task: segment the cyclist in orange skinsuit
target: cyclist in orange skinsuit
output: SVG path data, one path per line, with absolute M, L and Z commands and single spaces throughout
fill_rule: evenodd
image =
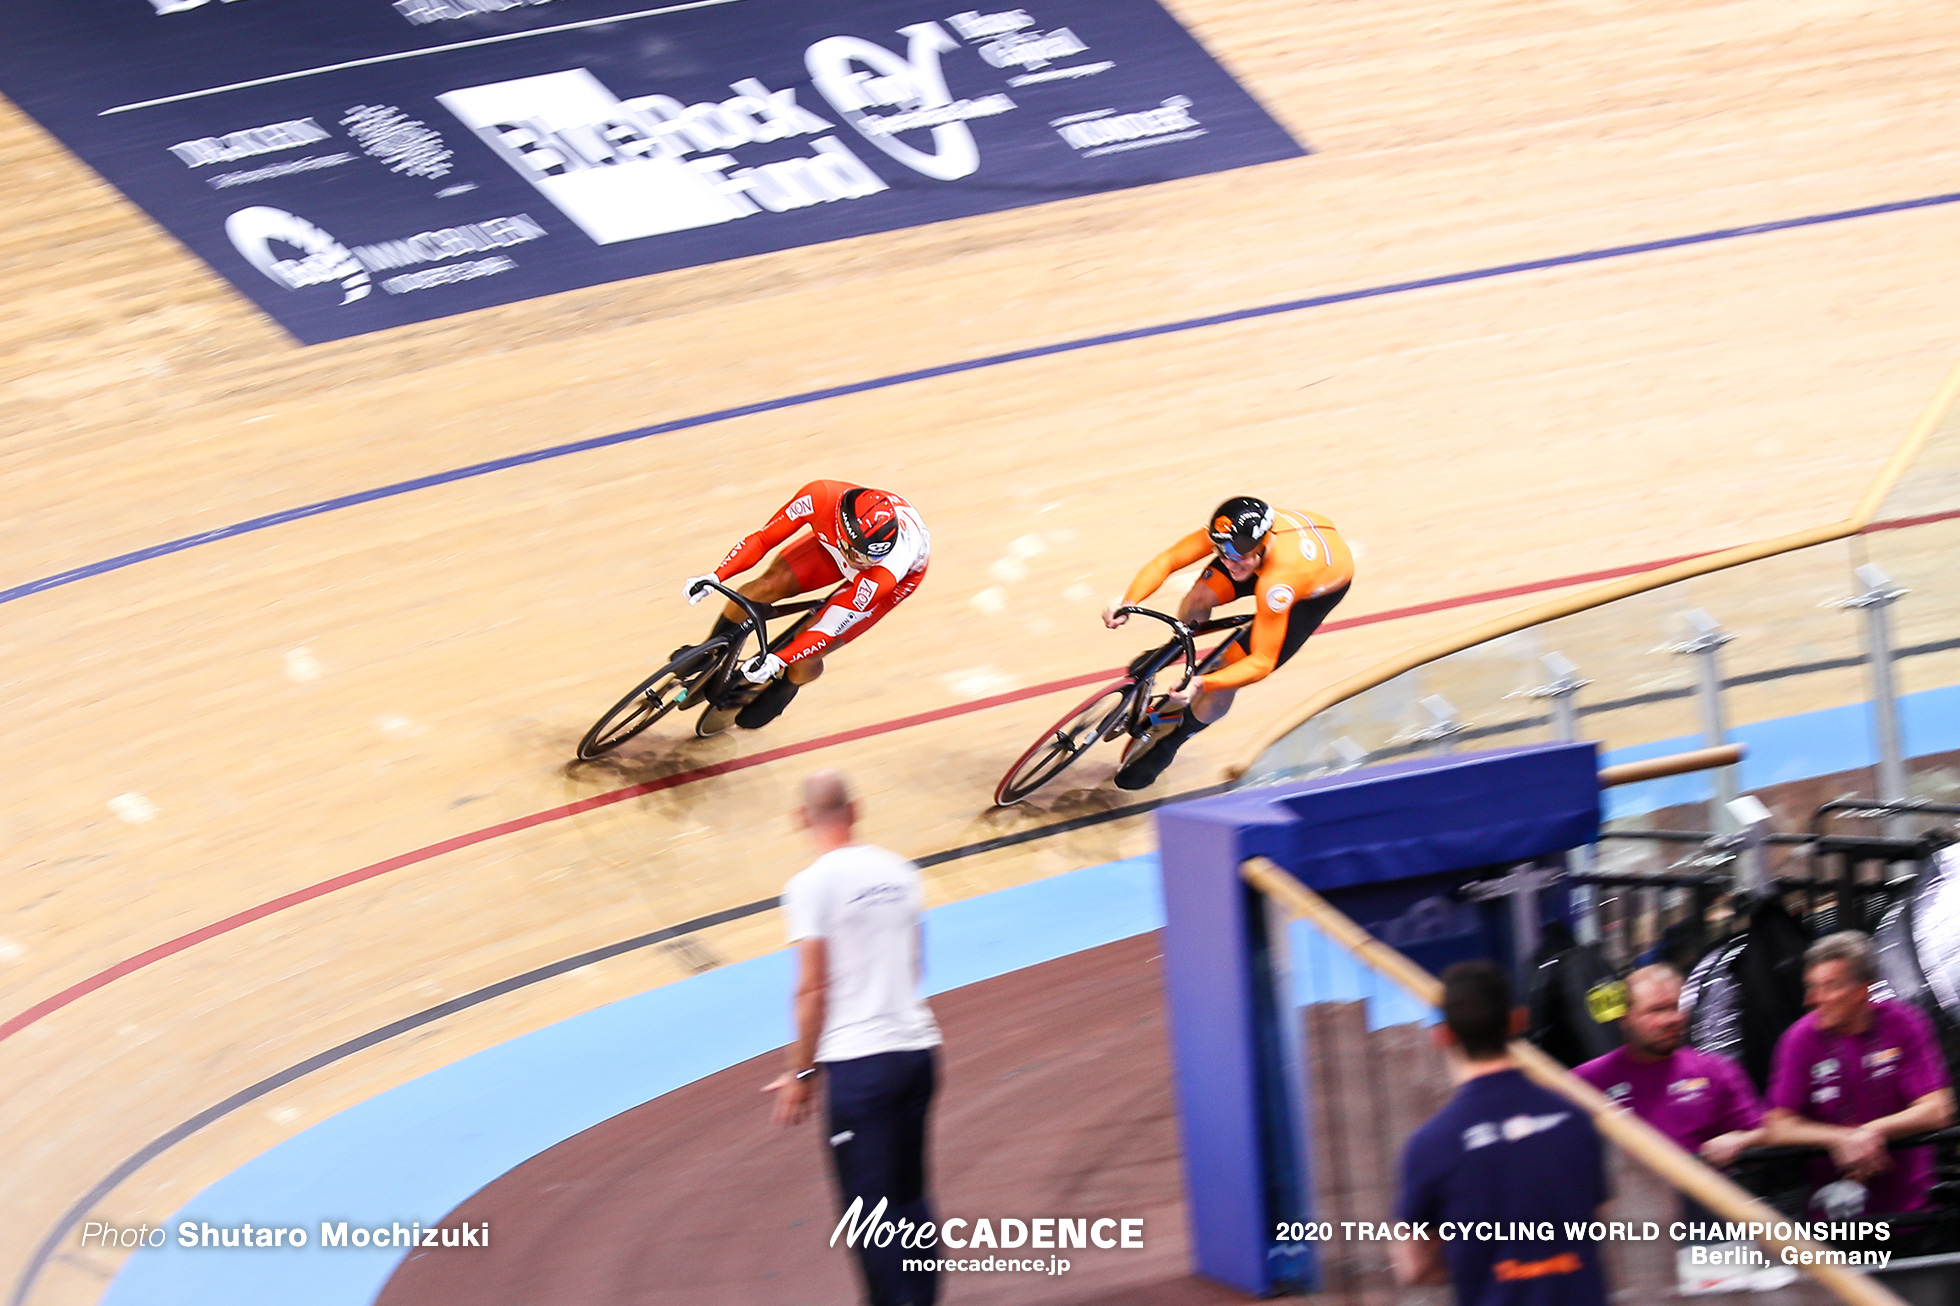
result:
M 1206 528 L 1193 532 L 1144 565 L 1123 596 L 1106 606 L 1102 619 L 1113 629 L 1128 621 L 1116 608 L 1142 603 L 1178 570 L 1207 557 L 1213 557 L 1179 605 L 1178 618 L 1190 626 L 1207 619 L 1215 605 L 1254 595 L 1258 604 L 1248 639 L 1236 636 L 1220 668 L 1193 680 L 1183 691 L 1163 696 L 1153 708 L 1169 728 L 1122 766 L 1114 779 L 1121 789 L 1141 789 L 1159 777 L 1184 741 L 1227 713 L 1237 690 L 1262 679 L 1290 659 L 1347 593 L 1354 571 L 1352 555 L 1335 527 L 1325 516 L 1298 510 L 1275 510 L 1263 500 L 1241 495 L 1219 505 Z

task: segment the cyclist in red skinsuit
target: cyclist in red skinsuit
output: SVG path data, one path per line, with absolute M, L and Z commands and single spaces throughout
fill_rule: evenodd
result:
M 1163 585 L 1173 572 L 1209 557 L 1210 561 L 1179 605 L 1178 617 L 1189 626 L 1206 620 L 1215 604 L 1256 596 L 1256 613 L 1248 635 L 1232 642 L 1222 667 L 1194 680 L 1182 693 L 1167 694 L 1154 706 L 1161 720 L 1153 745 L 1131 755 L 1114 777 L 1118 788 L 1138 790 L 1158 778 L 1185 740 L 1226 714 L 1237 690 L 1266 677 L 1293 656 L 1347 593 L 1355 569 L 1351 552 L 1332 522 L 1315 512 L 1275 509 L 1261 499 L 1239 495 L 1218 506 L 1207 526 L 1180 539 L 1142 568 L 1124 595 L 1108 604 L 1102 618 L 1112 629 L 1128 621 L 1118 607 L 1139 604 Z
M 824 653 L 858 637 L 912 593 L 927 572 L 931 539 L 917 512 L 900 496 L 843 481 L 819 480 L 808 483 L 759 530 L 745 537 L 711 574 L 722 583 L 756 566 L 768 552 L 807 526 L 813 532 L 785 548 L 759 577 L 740 587 L 739 593 L 756 602 L 775 603 L 805 592 L 834 585 L 838 587 L 797 636 L 776 653 L 760 653 L 743 665 L 743 673 L 752 683 L 768 685 L 735 719 L 738 725 L 752 730 L 775 720 L 799 689 L 822 674 Z M 684 592 L 691 605 L 712 593 L 704 576 L 688 580 Z M 740 623 L 743 613 L 733 602 L 726 604 L 714 634 Z

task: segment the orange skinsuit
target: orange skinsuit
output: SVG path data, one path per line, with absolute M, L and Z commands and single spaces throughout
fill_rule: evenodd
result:
M 1206 691 L 1233 691 L 1268 676 L 1280 662 L 1293 605 L 1333 593 L 1350 584 L 1355 570 L 1351 553 L 1332 522 L 1319 514 L 1295 510 L 1275 510 L 1274 525 L 1266 540 L 1264 554 L 1253 579 L 1257 605 L 1248 654 L 1237 643 L 1226 652 L 1226 664 L 1197 682 Z M 1154 593 L 1176 571 L 1215 554 L 1208 533 L 1200 529 L 1183 538 L 1142 567 L 1122 598 L 1125 605 L 1137 605 Z M 1200 575 L 1222 604 L 1240 596 L 1238 586 L 1216 561 Z

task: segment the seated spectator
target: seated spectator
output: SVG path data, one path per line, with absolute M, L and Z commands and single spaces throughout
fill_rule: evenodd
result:
M 1571 1102 L 1529 1081 L 1508 1052 L 1508 1039 L 1515 1032 L 1509 983 L 1503 971 L 1487 961 L 1452 964 L 1441 976 L 1443 1021 L 1436 1034 L 1457 1089 L 1449 1104 L 1411 1135 L 1402 1154 L 1397 1220 L 1429 1223 L 1430 1237 L 1394 1243 L 1390 1249 L 1397 1279 L 1405 1285 L 1452 1281 L 1458 1306 L 1606 1306 L 1607 1295 L 1597 1242 L 1564 1236 L 1568 1222 L 1593 1221 L 1608 1196 L 1602 1143 L 1588 1115 Z M 1444 1221 L 1487 1222 L 1506 1232 L 1549 1224 L 1550 1239 L 1497 1237 L 1439 1240 L 1436 1231 Z
M 1813 1010 L 1789 1028 L 1776 1047 L 1768 1095 L 1769 1114 L 1763 1142 L 1775 1145 L 1809 1145 L 1827 1148 L 1830 1164 L 1817 1166 L 1820 1181 L 1829 1181 L 1831 1170 L 1866 1187 L 1866 1215 L 1916 1210 L 1926 1206 L 1933 1179 L 1933 1160 L 1929 1146 L 1889 1151 L 1889 1140 L 1950 1125 L 1954 1115 L 1953 1093 L 1933 1029 L 1924 1015 L 1905 1003 L 1870 999 L 1876 969 L 1869 937 L 1857 931 L 1841 931 L 1814 943 L 1804 955 L 1806 1002 Z
M 1745 1148 L 1758 1144 L 1764 1119 L 1764 1106 L 1741 1067 L 1727 1058 L 1684 1045 L 1688 1015 L 1679 1008 L 1683 977 L 1669 965 L 1650 965 L 1634 971 L 1627 979 L 1628 1008 L 1620 1023 L 1624 1046 L 1576 1068 L 1574 1073 L 1684 1149 L 1718 1167 L 1728 1167 Z

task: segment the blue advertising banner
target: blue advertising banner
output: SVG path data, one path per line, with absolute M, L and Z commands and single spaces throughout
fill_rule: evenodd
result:
M 597 283 L 1300 156 L 1304 152 L 1155 0 L 1037 0 L 1026 7 L 945 12 L 914 0 L 704 0 L 658 5 L 582 0 L 9 0 L 0 52 L 0 89 L 301 341 L 317 343 Z

